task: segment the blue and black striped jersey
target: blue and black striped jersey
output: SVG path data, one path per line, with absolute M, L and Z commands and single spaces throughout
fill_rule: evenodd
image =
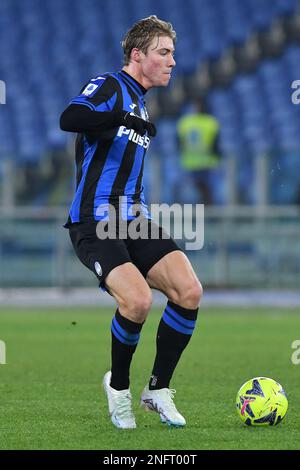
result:
M 132 204 L 139 204 L 142 212 L 146 217 L 151 218 L 144 200 L 143 185 L 143 172 L 145 155 L 150 143 L 150 139 L 147 133 L 141 136 L 132 129 L 128 129 L 124 126 L 117 126 L 110 130 L 109 137 L 99 137 L 96 132 L 78 132 L 76 142 L 76 193 L 72 203 L 69 215 L 69 223 L 91 221 L 107 220 L 109 203 L 119 208 L 119 198 L 124 196 L 121 204 L 122 210 L 122 219 L 129 220 L 135 217 L 131 213 Z M 133 112 L 144 120 L 148 120 L 148 114 L 145 106 L 144 95 L 146 91 L 140 84 L 124 71 L 113 73 L 106 73 L 93 79 L 82 89 L 80 94 L 73 99 L 70 104 L 84 106 L 97 113 L 101 113 L 103 116 L 122 111 Z

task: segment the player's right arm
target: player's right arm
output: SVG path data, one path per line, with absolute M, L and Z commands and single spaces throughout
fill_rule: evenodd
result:
M 62 130 L 71 132 L 86 133 L 92 132 L 97 133 L 117 126 L 118 113 L 121 109 L 120 99 L 121 99 L 116 81 L 111 77 L 99 76 L 88 83 L 81 91 L 79 95 L 73 98 L 69 106 L 65 109 L 60 118 L 60 126 Z
M 154 125 L 148 122 L 131 112 L 122 109 L 122 98 L 117 81 L 112 77 L 108 76 L 104 77 L 100 76 L 90 81 L 84 88 L 79 95 L 72 100 L 70 104 L 62 114 L 60 118 L 60 126 L 62 130 L 71 132 L 84 133 L 93 138 L 110 138 L 110 131 L 122 125 L 128 128 L 132 128 L 142 135 L 148 130 L 149 135 L 155 136 L 156 132 Z

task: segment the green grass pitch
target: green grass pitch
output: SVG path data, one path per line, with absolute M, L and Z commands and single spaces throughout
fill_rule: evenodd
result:
M 155 335 L 161 312 L 156 309 L 151 312 L 143 329 L 139 346 L 135 354 L 131 371 L 131 388 L 137 423 L 137 430 L 117 430 L 108 417 L 106 398 L 101 387 L 102 378 L 110 363 L 110 323 L 114 309 L 44 309 L 0 309 L 0 339 L 6 343 L 6 364 L 0 365 L 0 449 L 74 449 L 121 450 L 126 449 L 171 450 L 234 449 L 300 449 L 300 366 L 292 363 L 292 342 L 300 337 L 300 312 L 295 309 L 243 309 L 207 308 L 201 310 L 194 335 L 175 372 L 171 386 L 176 389 L 175 403 L 187 420 L 187 426 L 181 429 L 169 428 L 162 424 L 155 413 L 145 413 L 139 406 L 139 396 L 150 375 L 155 349 Z M 250 428 L 241 423 L 235 409 L 235 396 L 242 383 L 255 376 L 269 376 L 280 382 L 287 392 L 290 405 L 285 420 L 277 427 Z

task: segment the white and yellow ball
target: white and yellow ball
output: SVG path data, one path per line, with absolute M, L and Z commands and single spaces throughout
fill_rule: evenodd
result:
M 282 386 L 273 379 L 265 377 L 257 377 L 247 381 L 247 382 L 242 385 L 237 394 L 236 401 L 236 406 L 238 414 L 244 423 L 247 425 L 261 426 L 266 425 L 277 425 L 282 421 L 286 414 L 288 407 L 288 402 L 286 394 Z

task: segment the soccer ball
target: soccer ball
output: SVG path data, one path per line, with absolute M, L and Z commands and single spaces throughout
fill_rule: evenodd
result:
M 257 426 L 268 425 L 277 425 L 282 421 L 286 414 L 288 406 L 288 401 L 284 390 L 280 384 L 271 378 L 263 377 L 256 377 L 244 383 L 237 393 L 236 402 L 236 408 L 239 416 L 246 425 L 253 425 Z

